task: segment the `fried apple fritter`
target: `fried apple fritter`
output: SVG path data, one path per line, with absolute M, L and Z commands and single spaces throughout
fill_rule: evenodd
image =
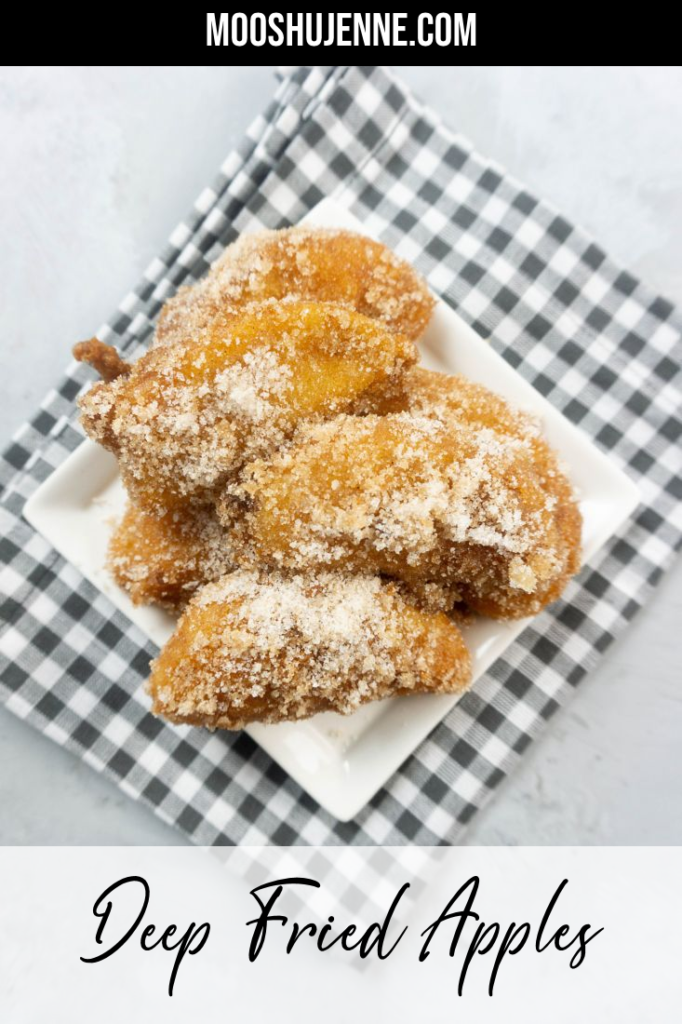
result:
M 349 308 L 314 302 L 267 303 L 247 308 L 225 328 L 219 318 L 206 328 L 200 340 L 153 349 L 134 363 L 130 372 L 108 383 L 97 383 L 79 400 L 85 432 L 117 456 L 123 481 L 133 501 L 156 516 L 189 504 L 209 504 L 222 486 L 247 460 L 269 453 L 289 437 L 300 420 L 325 418 L 350 410 L 361 395 L 379 390 L 416 360 L 415 345 L 407 338 Z
M 233 568 L 228 553 L 224 528 L 220 523 L 212 507 L 199 508 L 170 512 L 161 517 L 150 516 L 130 503 L 111 536 L 108 552 L 108 567 L 115 581 L 130 594 L 133 604 L 156 604 L 175 612 L 181 610 L 200 587 L 221 577 Z
M 429 582 L 456 589 L 468 606 L 494 618 L 516 618 L 536 612 L 560 593 L 571 574 L 577 570 L 581 520 L 570 485 L 545 442 L 535 435 L 514 436 L 452 420 L 447 423 L 405 412 L 383 416 L 339 417 L 322 424 L 302 425 L 292 446 L 267 460 L 258 460 L 245 468 L 242 481 L 230 487 L 218 510 L 225 523 L 238 520 L 232 540 L 237 563 L 245 560 L 278 570 L 304 571 L 313 568 L 384 574 L 414 584 Z
M 238 314 L 245 304 L 271 299 L 324 301 L 348 306 L 369 317 L 380 320 L 389 328 L 414 340 L 422 334 L 430 318 L 434 301 L 425 283 L 412 267 L 380 243 L 358 234 L 344 230 L 298 227 L 245 235 L 229 246 L 203 279 L 196 284 L 184 287 L 166 303 L 161 312 L 154 341 L 155 345 L 173 344 L 186 338 L 188 330 L 198 334 L 220 314 L 228 321 Z
M 394 586 L 373 577 L 326 573 L 288 577 L 239 570 L 202 589 L 189 604 L 175 632 L 153 665 L 149 685 L 154 712 L 176 723 L 208 726 L 212 728 L 239 729 L 252 722 L 278 722 L 302 719 L 326 710 L 349 714 L 367 702 L 391 696 L 421 693 L 458 693 L 468 685 L 471 673 L 469 656 L 458 628 L 443 614 L 429 614 L 405 602 Z

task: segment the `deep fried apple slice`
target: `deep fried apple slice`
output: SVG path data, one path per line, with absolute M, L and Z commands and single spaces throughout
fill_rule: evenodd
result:
M 225 529 L 220 523 L 212 507 L 202 507 L 170 512 L 161 517 L 150 516 L 130 503 L 111 537 L 108 550 L 108 566 L 115 581 L 129 593 L 135 604 L 157 604 L 175 612 L 181 610 L 200 587 L 219 578 L 233 568 L 227 550 Z
M 251 559 L 259 565 L 294 571 L 318 568 L 386 574 L 411 584 L 430 582 L 454 587 L 472 608 L 502 619 L 535 613 L 558 595 L 578 564 L 581 520 L 570 486 L 546 443 L 535 435 L 515 437 L 483 428 L 477 430 L 455 420 L 448 423 L 404 413 L 383 416 L 340 417 L 323 424 L 302 425 L 294 444 L 269 460 L 257 461 L 245 469 L 242 482 L 232 488 L 218 509 L 225 522 L 240 518 L 232 540 L 236 560 Z
M 83 425 L 90 436 L 117 455 L 124 484 L 136 505 L 158 515 L 190 503 L 207 504 L 245 461 L 273 450 L 289 437 L 300 419 L 323 419 L 351 409 L 362 394 L 379 389 L 416 360 L 413 342 L 347 307 L 311 302 L 268 303 L 246 308 L 226 329 L 218 319 L 203 331 L 202 340 L 154 349 L 140 358 L 127 375 L 94 385 L 80 400 Z
M 290 299 L 320 301 L 346 305 L 369 317 L 382 321 L 388 328 L 415 340 L 422 334 L 430 318 L 434 301 L 425 283 L 412 267 L 384 245 L 356 233 L 338 229 L 297 227 L 245 235 L 229 246 L 203 279 L 194 285 L 181 288 L 164 306 L 159 319 L 154 344 L 159 345 L 171 344 L 186 339 L 188 330 L 197 334 L 220 313 L 227 320 L 234 317 L 248 303 L 270 299 Z
M 470 680 L 470 659 L 459 630 L 445 615 L 425 612 L 408 603 L 394 586 L 376 578 L 327 573 L 288 577 L 275 573 L 262 576 L 250 571 L 237 571 L 202 589 L 190 603 L 173 635 L 153 665 L 149 686 L 154 712 L 174 722 L 237 730 L 252 722 L 278 722 L 302 719 L 326 710 L 350 714 L 363 704 L 391 696 L 421 693 L 457 693 L 464 689 Z

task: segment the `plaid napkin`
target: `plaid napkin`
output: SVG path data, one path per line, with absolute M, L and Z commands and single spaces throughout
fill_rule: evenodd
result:
M 438 120 L 384 67 L 335 66 L 285 69 L 274 100 L 171 236 L 171 240 L 99 335 L 129 352 L 148 342 L 161 304 L 181 283 L 200 276 L 237 233 L 256 226 L 277 227 L 297 221 L 324 197 L 333 195 L 427 277 L 431 285 L 522 374 L 636 481 L 644 502 L 626 528 L 571 584 L 562 600 L 535 620 L 352 823 L 340 824 L 320 809 L 249 737 L 170 727 L 150 715 L 142 686 L 155 647 L 20 518 L 26 498 L 83 439 L 76 422 L 75 397 L 88 381 L 88 372 L 75 364 L 6 451 L 1 464 L 0 573 L 4 626 L 0 639 L 0 695 L 13 712 L 68 748 L 202 844 L 452 843 L 565 700 L 647 599 L 682 541 L 681 315 L 677 310 L 611 261 L 600 247 Z

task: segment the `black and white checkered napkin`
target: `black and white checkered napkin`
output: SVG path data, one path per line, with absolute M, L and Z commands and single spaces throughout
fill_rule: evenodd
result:
M 78 755 L 202 844 L 452 843 L 557 709 L 650 595 L 682 540 L 682 315 L 620 268 L 567 220 L 448 129 L 384 68 L 336 66 L 286 69 L 270 109 L 253 124 L 239 152 L 231 154 L 132 294 L 128 295 L 100 336 L 128 351 L 149 340 L 160 305 L 181 283 L 201 275 L 226 244 L 247 228 L 295 223 L 324 197 L 334 196 L 426 276 L 432 286 L 522 374 L 636 481 L 644 503 L 621 534 L 571 584 L 562 600 L 535 620 L 351 824 L 339 824 L 319 808 L 249 737 L 170 727 L 150 715 L 142 686 L 154 648 L 140 632 L 20 518 L 25 500 L 82 439 L 73 402 L 90 375 L 75 364 L 5 453 L 2 464 L 0 591 L 4 595 L 0 695 L 11 710 Z

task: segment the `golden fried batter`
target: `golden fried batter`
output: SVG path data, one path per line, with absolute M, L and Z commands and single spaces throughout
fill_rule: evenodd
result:
M 122 359 L 115 347 L 102 342 L 94 336 L 89 340 L 77 343 L 73 348 L 73 356 L 77 361 L 87 363 L 94 368 L 105 382 L 110 382 L 121 376 L 126 376 L 133 366 Z
M 361 235 L 344 230 L 297 227 L 242 236 L 225 251 L 199 283 L 181 289 L 164 306 L 159 319 L 154 345 L 165 345 L 184 340 L 189 332 L 197 335 L 221 313 L 227 320 L 234 317 L 247 303 L 269 299 L 289 299 L 323 301 L 346 305 L 372 318 L 380 320 L 390 329 L 415 340 L 422 334 L 429 320 L 434 302 L 425 283 L 413 269 L 385 246 Z
M 539 423 L 531 414 L 512 407 L 499 395 L 461 375 L 450 375 L 415 366 L 399 379 L 390 393 L 368 403 L 367 410 L 379 413 L 406 411 L 436 419 L 446 425 L 455 420 L 475 429 L 489 428 L 498 433 L 525 439 L 533 451 L 533 461 L 557 500 L 555 512 L 559 531 L 567 550 L 566 571 L 541 588 L 541 595 L 516 591 L 511 595 L 505 586 L 500 593 L 492 590 L 483 597 L 470 591 L 468 597 L 470 606 L 483 614 L 498 618 L 522 617 L 536 613 L 547 604 L 559 597 L 569 579 L 580 567 L 581 520 L 570 485 L 563 473 L 557 472 L 556 459 L 539 432 Z
M 578 565 L 580 518 L 570 487 L 547 444 L 537 436 L 505 434 L 452 419 L 447 423 L 405 412 L 383 416 L 339 417 L 325 423 L 302 425 L 293 445 L 268 460 L 258 460 L 245 469 L 242 483 L 230 488 L 218 511 L 226 523 L 239 519 L 232 542 L 237 562 L 247 559 L 280 570 L 304 571 L 312 567 L 385 574 L 413 584 L 426 581 L 454 587 L 469 606 L 495 618 L 514 618 L 536 612 L 557 596 Z
M 130 503 L 110 539 L 108 554 L 108 566 L 115 581 L 129 593 L 135 604 L 158 604 L 174 611 L 181 609 L 201 586 L 222 576 L 233 568 L 227 552 L 224 527 L 219 522 L 213 508 L 209 507 L 170 512 L 161 517 L 150 516 Z
M 458 628 L 444 615 L 424 613 L 406 602 L 392 585 L 373 578 L 331 573 L 284 577 L 276 573 L 263 576 L 239 570 L 200 591 L 187 608 L 174 635 L 153 664 L 149 686 L 154 712 L 179 723 L 237 730 L 252 722 L 278 722 L 306 718 L 324 710 L 350 714 L 363 704 L 390 696 L 429 692 L 458 693 L 470 680 L 470 659 Z
M 381 415 L 400 412 L 407 412 L 436 419 L 446 424 L 454 420 L 460 421 L 474 429 L 489 428 L 497 432 L 514 437 L 530 437 L 539 433 L 537 422 L 528 414 L 513 408 L 499 395 L 461 375 L 451 375 L 415 366 L 395 381 L 395 385 L 383 392 L 381 396 L 361 404 L 360 410 Z
M 95 385 L 80 400 L 83 425 L 90 436 L 117 455 L 123 481 L 134 503 L 157 515 L 185 505 L 209 503 L 228 478 L 248 459 L 270 452 L 288 438 L 300 420 L 325 418 L 351 409 L 361 395 L 378 390 L 416 360 L 413 342 L 349 308 L 314 302 L 267 303 L 246 308 L 225 328 L 219 318 L 206 327 L 200 340 L 153 349 L 137 361 L 128 375 Z

